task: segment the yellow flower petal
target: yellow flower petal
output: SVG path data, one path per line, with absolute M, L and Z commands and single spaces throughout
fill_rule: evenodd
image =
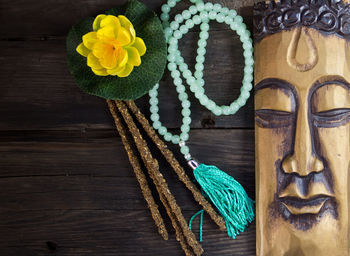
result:
M 100 63 L 98 58 L 95 57 L 93 53 L 90 53 L 87 57 L 87 65 L 92 68 L 95 69 L 101 69 L 103 68 Z
M 137 49 L 133 47 L 129 47 L 127 48 L 128 56 L 128 63 L 134 66 L 139 66 L 141 64 L 141 60 L 140 55 Z
M 97 33 L 97 37 L 100 39 L 114 39 L 116 34 L 115 35 L 115 30 L 113 26 L 106 26 L 104 27 L 99 29 L 96 33 Z
M 124 46 L 128 45 L 131 41 L 131 36 L 130 34 L 125 28 L 121 27 L 116 38 L 116 39 L 122 47 L 123 46 Z
M 93 54 L 98 58 L 103 58 L 103 57 L 105 53 L 105 43 L 104 43 L 100 41 L 99 41 L 95 43 L 92 49 Z
M 97 33 L 95 32 L 90 32 L 86 34 L 82 37 L 84 46 L 89 49 L 92 49 L 93 46 L 98 39 L 97 37 Z
M 117 67 L 113 69 L 108 69 L 106 70 L 108 74 L 113 75 L 113 76 L 118 75 L 116 74 L 124 69 L 124 65 L 123 67 Z
M 95 18 L 95 19 L 93 23 L 93 31 L 97 31 L 100 27 L 100 24 L 102 20 L 107 16 L 103 14 L 99 15 Z
M 117 76 L 121 77 L 125 77 L 129 76 L 132 71 L 134 67 L 131 65 L 127 63 L 122 70 L 117 73 Z
M 142 56 L 144 55 L 146 51 L 146 47 L 144 42 L 143 39 L 139 38 L 141 37 L 136 37 L 134 44 L 132 46 L 136 48 L 138 51 L 141 57 Z
M 100 28 L 109 26 L 113 27 L 114 31 L 114 34 L 117 35 L 119 30 L 121 26 L 120 22 L 118 18 L 112 15 L 108 15 L 101 21 L 100 26 L 102 27 Z
M 81 43 L 81 45 L 80 43 L 76 49 L 77 52 L 81 55 L 85 57 L 89 56 L 88 55 L 91 51 L 87 48 L 85 47 L 83 43 Z
M 105 47 L 105 49 L 104 54 L 102 58 L 100 58 L 100 63 L 104 68 L 109 69 L 115 68 L 117 65 L 117 60 L 116 56 L 112 47 L 108 48 L 109 47 Z
M 91 68 L 93 72 L 97 75 L 101 76 L 105 76 L 109 75 L 106 70 L 107 69 L 95 69 Z
M 128 61 L 128 53 L 125 49 L 121 48 L 117 51 L 116 50 L 116 55 L 118 63 L 118 66 L 121 67 L 125 66 Z
M 135 40 L 136 34 L 136 33 L 132 24 L 127 17 L 123 16 L 124 15 L 119 15 L 118 18 L 120 22 L 122 27 L 126 28 L 127 30 L 130 34 L 131 40 L 130 39 L 130 44 L 133 44 Z

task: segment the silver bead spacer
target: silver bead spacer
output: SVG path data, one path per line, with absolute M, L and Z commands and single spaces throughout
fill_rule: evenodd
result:
M 188 165 L 194 170 L 199 166 L 199 164 L 196 160 L 192 159 L 188 161 Z
M 185 142 L 184 141 L 180 141 L 179 144 L 180 148 L 181 147 L 185 146 Z

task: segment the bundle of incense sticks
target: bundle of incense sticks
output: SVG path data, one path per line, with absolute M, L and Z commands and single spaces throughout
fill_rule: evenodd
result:
M 160 235 L 166 240 L 168 240 L 168 233 L 161 215 L 158 209 L 158 206 L 153 197 L 146 178 L 146 175 L 142 169 L 140 161 L 135 150 L 137 150 L 150 178 L 153 182 L 159 195 L 159 198 L 167 213 L 176 232 L 176 237 L 180 244 L 186 255 L 201 255 L 204 251 L 189 228 L 187 223 L 175 198 L 171 192 L 165 179 L 159 169 L 158 161 L 153 157 L 145 139 L 142 136 L 135 122 L 139 123 L 157 147 L 168 162 L 179 178 L 192 193 L 195 199 L 209 215 L 222 231 L 226 231 L 225 223 L 222 217 L 218 215 L 212 206 L 204 197 L 188 176 L 185 171 L 165 144 L 158 136 L 153 128 L 149 123 L 147 119 L 141 112 L 133 101 L 117 101 L 107 100 L 108 105 L 115 122 L 116 127 L 120 135 L 125 148 L 144 197 L 147 203 Z M 123 124 L 123 120 L 127 127 Z

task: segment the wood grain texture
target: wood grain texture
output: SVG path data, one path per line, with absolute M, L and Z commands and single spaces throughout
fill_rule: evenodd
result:
M 0 256 L 64 256 L 159 255 L 176 256 L 183 255 L 168 218 L 166 224 L 170 232 L 169 241 L 163 241 L 157 232 L 125 153 L 119 136 L 116 132 L 105 101 L 81 92 L 68 70 L 66 62 L 65 37 L 70 27 L 87 15 L 95 15 L 126 1 L 122 0 L 57 1 L 47 0 L 0 0 L 0 20 L 3 25 L 0 37 Z M 189 145 L 194 156 L 206 163 L 216 165 L 236 178 L 246 189 L 249 195 L 254 198 L 254 156 L 253 99 L 233 117 L 216 117 L 200 105 L 191 94 L 192 124 Z M 206 93 L 219 104 L 227 104 L 238 97 L 242 77 L 243 63 L 241 44 L 237 36 L 224 25 L 214 23 L 211 28 L 205 66 Z M 216 227 L 209 217 L 204 217 L 204 240 L 202 244 L 206 255 L 233 255 L 255 256 L 255 227 L 254 223 L 235 240 L 230 239 Z M 176 92 L 167 71 L 161 83 L 160 96 L 160 113 L 163 123 L 177 133 L 181 118 L 179 114 L 180 108 Z M 200 208 L 163 158 L 159 164 L 187 220 Z M 181 52 L 189 66 L 193 69 L 199 30 L 195 28 L 180 41 Z M 238 10 L 251 29 L 253 0 L 238 1 L 224 0 L 213 0 L 223 5 Z M 142 0 L 158 13 L 164 0 Z M 143 97 L 136 103 L 148 117 L 148 97 Z M 169 145 L 182 164 L 187 166 L 176 146 Z M 198 219 L 193 223 L 195 233 L 198 238 Z M 151 151 L 160 159 L 160 154 L 152 144 Z M 185 0 L 178 8 L 183 9 L 190 4 Z M 162 216 L 166 216 L 164 209 L 160 209 Z
M 116 1 L 110 0 L 103 0 L 97 1 L 91 0 L 87 1 L 81 0 L 77 0 L 73 2 L 68 0 L 57 1 L 51 0 L 44 1 L 28 0 L 2 0 L 0 8 L 0 20 L 1 24 L 9 24 L 9 26 L 4 26 L 0 37 L 6 39 L 42 38 L 42 39 L 53 36 L 65 36 L 73 25 L 77 23 L 83 18 L 89 16 L 94 16 L 116 6 L 126 2 L 126 0 L 120 0 Z M 213 3 L 219 3 L 229 8 L 235 8 L 243 17 L 252 17 L 252 8 L 254 0 L 235 1 L 229 0 L 214 0 Z M 167 1 L 161 0 L 140 0 L 158 13 L 160 13 L 160 7 Z M 188 7 L 190 3 L 189 1 L 183 1 L 175 8 L 182 10 Z M 17 22 L 9 22 L 14 17 L 20 18 Z
M 0 82 L 1 86 L 0 103 L 0 130 L 66 129 L 95 128 L 113 128 L 107 106 L 103 99 L 83 93 L 76 85 L 72 76 L 69 72 L 66 61 L 65 39 L 56 39 L 58 40 L 20 42 L 0 41 Z M 243 59 L 240 40 L 230 31 L 213 31 L 209 40 L 207 58 L 205 65 L 206 94 L 219 104 L 229 104 L 239 96 L 241 83 L 243 76 Z M 216 117 L 199 104 L 198 100 L 191 93 L 193 128 L 210 127 L 253 127 L 253 104 L 252 100 L 234 116 L 224 117 Z M 160 88 L 160 114 L 164 123 L 167 127 L 179 127 L 181 118 L 179 101 L 170 74 L 166 72 Z M 196 46 L 196 41 L 199 33 L 190 33 L 183 39 L 181 46 L 184 58 L 190 67 L 194 67 L 196 54 L 192 49 Z M 147 95 L 136 102 L 147 116 L 148 114 L 148 98 Z

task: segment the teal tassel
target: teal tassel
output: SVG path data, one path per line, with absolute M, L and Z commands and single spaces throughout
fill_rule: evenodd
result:
M 247 194 L 243 187 L 235 179 L 219 169 L 216 166 L 212 166 L 201 164 L 196 168 L 194 170 L 194 175 L 197 181 L 205 193 L 216 207 L 221 215 L 224 219 L 226 224 L 228 235 L 234 239 L 239 233 L 244 231 L 248 224 L 254 220 L 255 213 L 254 202 Z

